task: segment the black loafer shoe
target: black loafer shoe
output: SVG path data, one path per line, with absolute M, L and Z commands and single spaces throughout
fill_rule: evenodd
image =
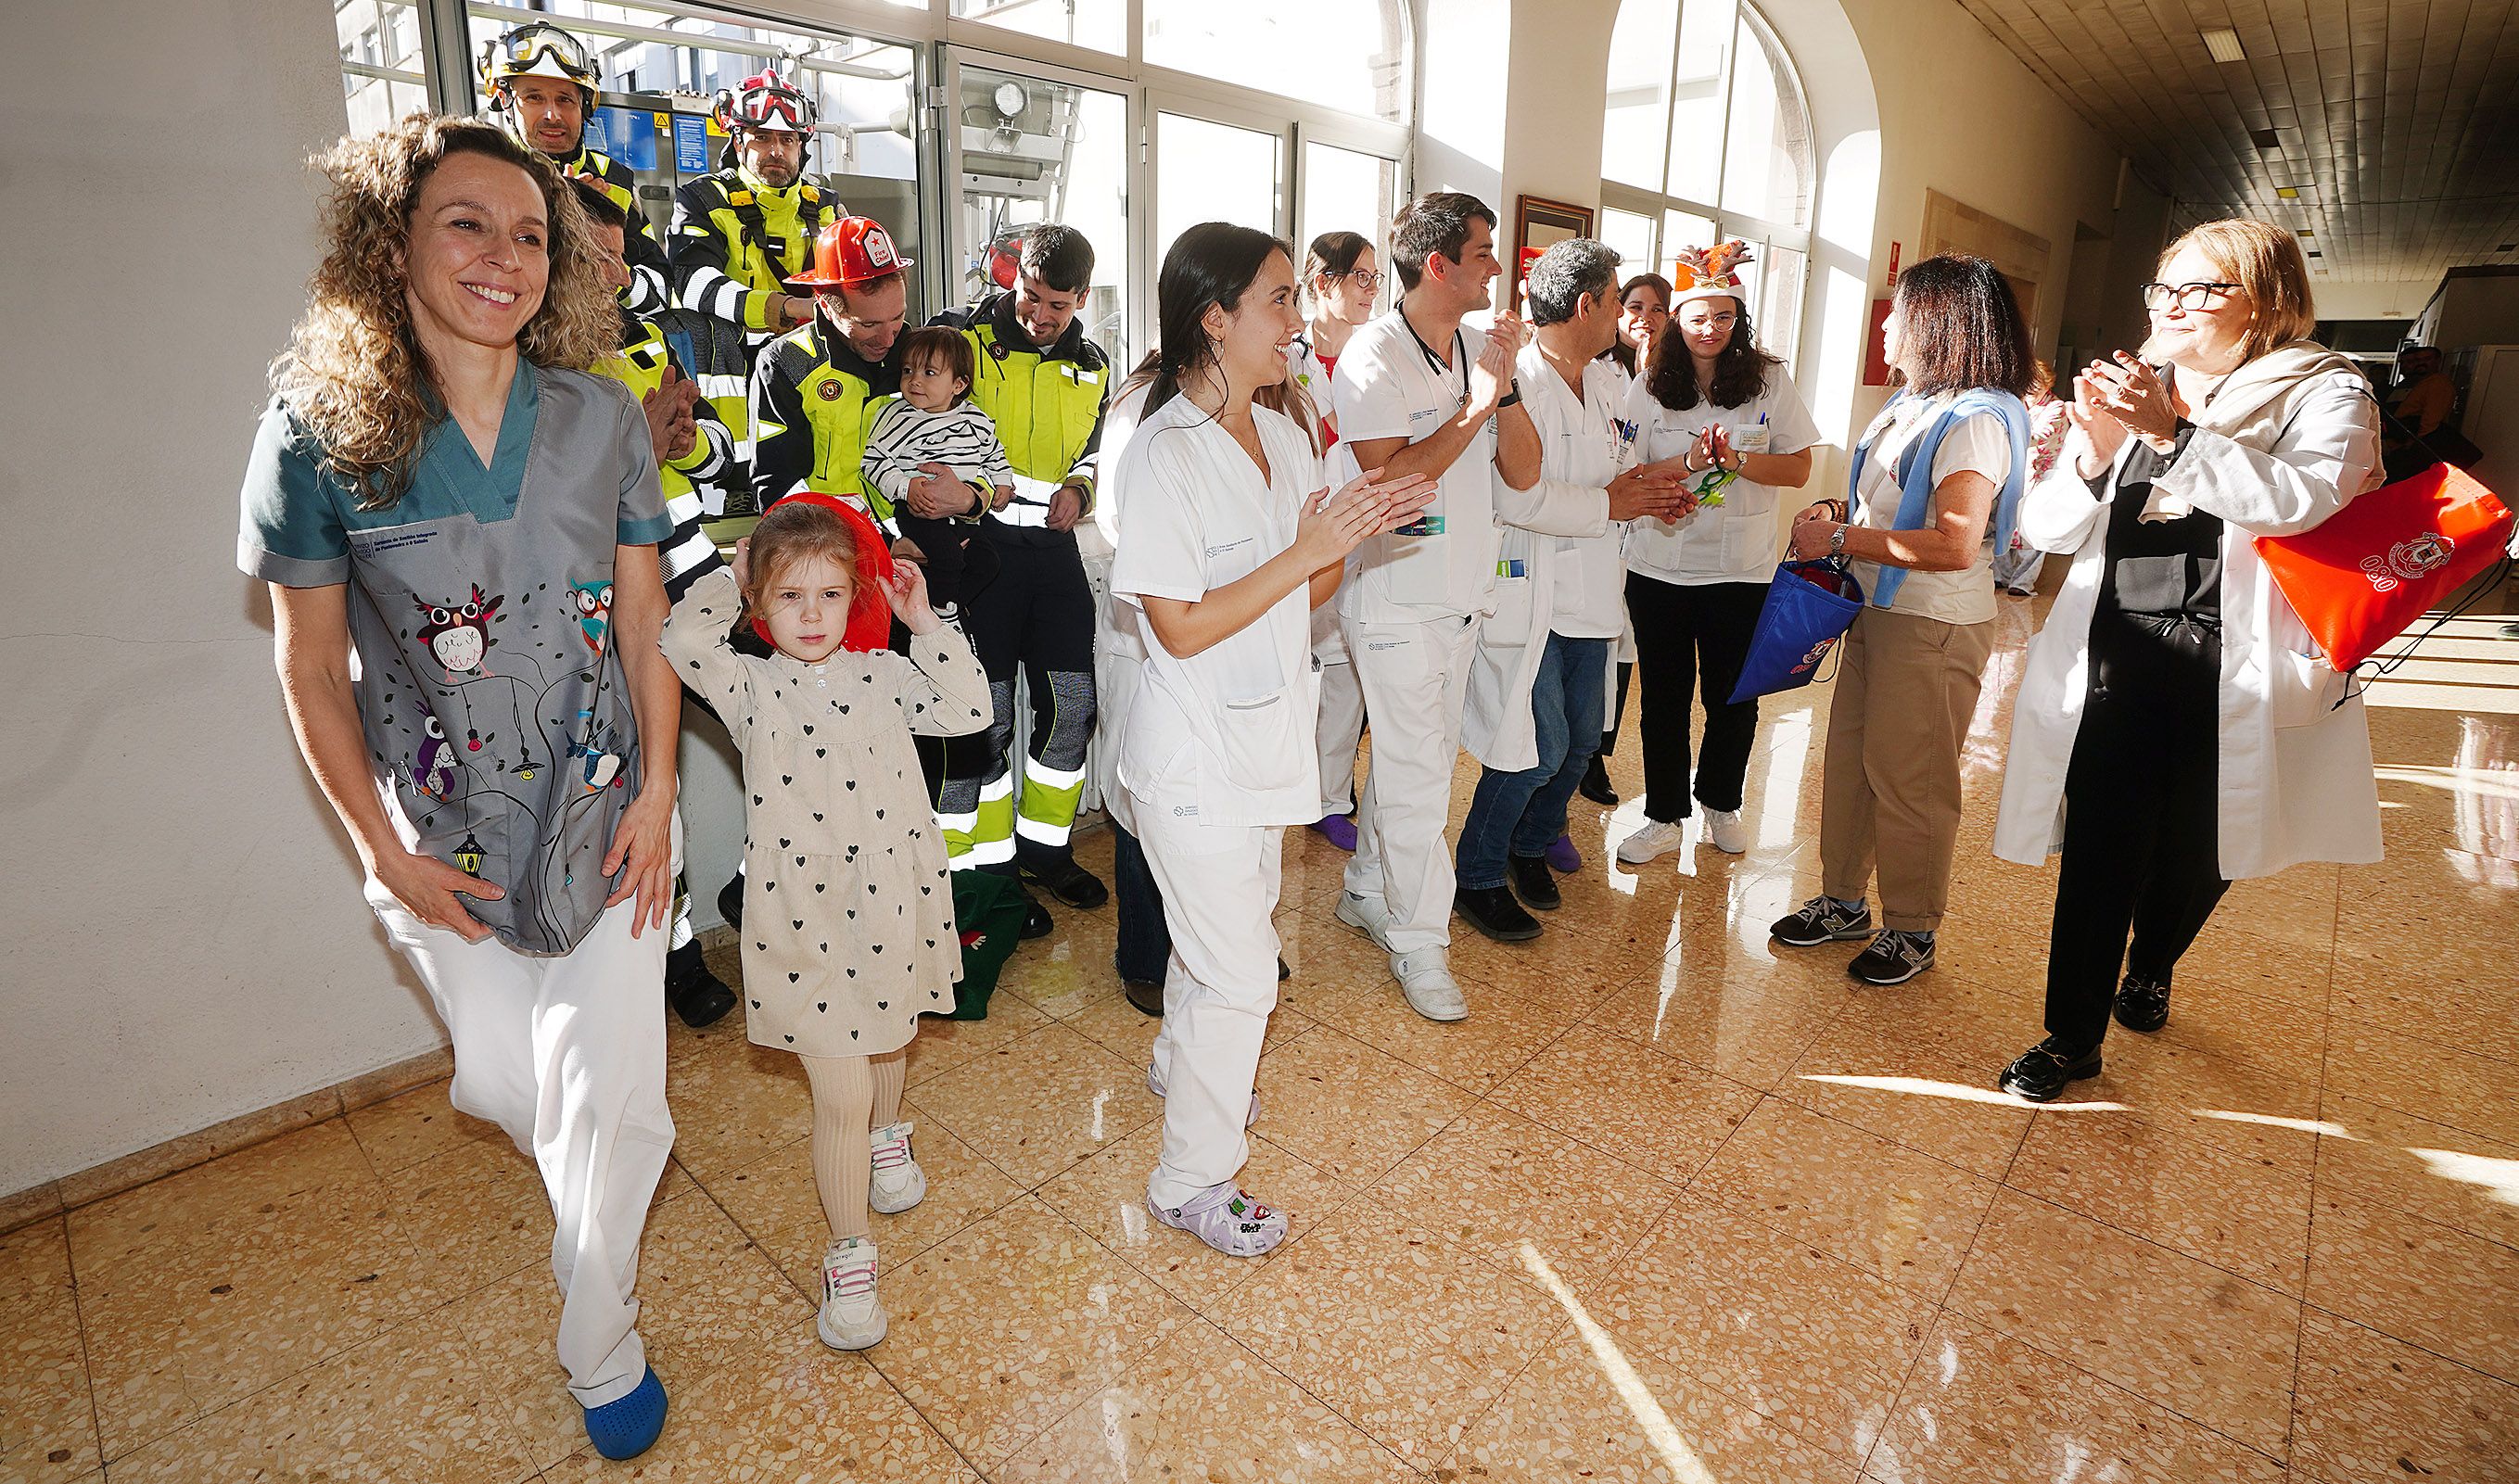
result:
M 1025 906 L 1025 917 L 1019 932 L 1019 940 L 1030 940 L 1045 937 L 1053 931 L 1054 921 L 1043 905 L 1027 891 L 1022 894 Z
M 736 1004 L 735 994 L 708 968 L 700 942 L 694 940 L 668 952 L 664 984 L 669 1004 L 687 1026 L 697 1030 L 725 1017 Z
M 1544 856 L 1509 856 L 1507 870 L 1508 884 L 1524 904 L 1536 910 L 1553 910 L 1561 906 L 1562 896 L 1553 873 Z
M 743 912 L 744 877 L 739 871 L 734 877 L 730 878 L 718 895 L 718 901 L 723 919 L 730 926 L 740 929 Z
M 1482 889 L 1456 888 L 1454 910 L 1481 934 L 1497 941 L 1514 942 L 1530 940 L 1541 936 L 1542 926 L 1525 911 L 1507 887 Z
M 1079 865 L 1070 856 L 1058 855 L 1036 859 L 1018 858 L 1018 867 L 1022 877 L 1044 887 L 1065 905 L 1079 909 L 1095 909 L 1107 902 L 1109 894 L 1105 884 Z
M 2071 1082 L 2100 1075 L 2102 1069 L 2101 1051 L 2097 1045 L 2077 1054 L 2055 1037 L 2050 1036 L 2023 1054 L 2003 1071 L 1996 1085 L 2002 1091 L 2031 1102 L 2048 1103 L 2055 1101 Z
M 1615 807 L 1620 800 L 1606 771 L 1606 766 L 1601 755 L 1595 753 L 1576 788 L 1583 798 L 1604 807 Z
M 1164 1013 L 1164 986 L 1161 982 L 1148 981 L 1123 980 L 1124 995 L 1131 1006 L 1149 1017 L 1161 1018 Z
M 2166 980 L 2154 982 L 2129 972 L 2124 979 L 2114 1001 L 2113 1015 L 2118 1024 L 2131 1030 L 2147 1033 L 2162 1029 L 2169 1017 L 2170 985 Z

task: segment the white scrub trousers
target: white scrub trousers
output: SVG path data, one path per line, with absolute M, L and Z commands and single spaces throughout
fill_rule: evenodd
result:
M 1366 717 L 1364 699 L 1353 665 L 1343 656 L 1338 662 L 1323 662 L 1316 734 L 1321 789 L 1321 818 L 1354 812 L 1355 763 Z
M 1157 1081 L 1167 1089 L 1162 1151 L 1148 1193 L 1159 1207 L 1177 1208 L 1209 1189 L 1234 1179 L 1249 1157 L 1245 1125 L 1267 1022 L 1277 1000 L 1276 965 L 1280 942 L 1272 921 L 1279 895 L 1283 828 L 1202 824 L 1163 807 L 1138 804 L 1139 839 L 1162 895 L 1171 944 L 1165 988 L 1165 1014 L 1151 1054 Z
M 1374 752 L 1358 815 L 1358 847 L 1344 875 L 1347 892 L 1382 902 L 1390 917 L 1386 944 L 1394 955 L 1448 944 L 1455 885 L 1453 858 L 1444 837 L 1461 736 L 1467 680 L 1478 630 L 1475 619 L 1447 618 L 1427 622 L 1382 624 L 1344 620 L 1355 673 L 1374 730 Z
M 556 1220 L 552 1264 L 563 1297 L 556 1351 L 578 1404 L 590 1409 L 623 1398 L 640 1384 L 646 1371 L 635 1291 L 639 1240 L 675 1135 L 665 1099 L 665 1027 L 661 985 L 669 930 L 652 929 L 634 938 L 635 898 L 606 910 L 571 953 L 550 957 L 522 954 L 494 938 L 472 944 L 451 931 L 424 926 L 378 883 L 368 882 L 367 899 L 422 981 L 452 1038 L 456 1067 L 449 1101 L 461 1112 L 497 1123 L 538 1166 Z

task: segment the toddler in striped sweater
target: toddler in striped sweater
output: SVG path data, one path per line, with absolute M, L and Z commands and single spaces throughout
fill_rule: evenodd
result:
M 861 467 L 872 505 L 895 542 L 895 554 L 921 562 L 936 612 L 957 626 L 966 585 L 970 539 L 983 515 L 1011 498 L 1014 473 L 989 415 L 966 400 L 975 370 L 971 344 L 957 329 L 926 326 L 903 336 L 900 398 L 883 406 L 868 434 Z

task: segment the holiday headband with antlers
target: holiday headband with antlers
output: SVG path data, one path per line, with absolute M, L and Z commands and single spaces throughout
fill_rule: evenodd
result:
M 1743 240 L 1733 239 L 1708 247 L 1688 246 L 1678 249 L 1675 255 L 1675 274 L 1681 281 L 1677 286 L 1683 290 L 1693 288 L 1739 288 L 1743 285 L 1737 269 L 1752 260 L 1750 245 Z

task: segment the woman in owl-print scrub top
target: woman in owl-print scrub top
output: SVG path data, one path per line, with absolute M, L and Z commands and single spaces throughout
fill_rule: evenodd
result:
M 670 530 L 643 415 L 618 384 L 582 370 L 613 347 L 618 322 L 573 194 L 550 164 L 484 123 L 417 116 L 328 155 L 327 252 L 262 419 L 243 486 L 240 565 L 272 586 L 282 690 L 300 750 L 360 852 L 370 904 L 425 984 L 454 1043 L 453 1105 L 500 1125 L 540 1169 L 556 1221 L 552 1262 L 564 1295 L 555 1350 L 595 1446 L 610 1458 L 641 1452 L 661 1430 L 666 1399 L 634 1326 L 637 1243 L 674 1136 L 666 1103 L 661 984 L 672 898 L 679 689 L 657 644 L 667 607 L 654 545 Z

